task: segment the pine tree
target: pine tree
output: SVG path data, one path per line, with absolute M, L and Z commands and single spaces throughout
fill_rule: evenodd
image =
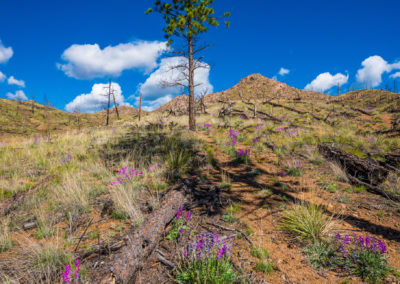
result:
M 194 56 L 194 42 L 200 34 L 208 31 L 208 27 L 212 26 L 217 27 L 219 24 L 219 19 L 228 17 L 231 13 L 226 13 L 220 18 L 214 17 L 215 11 L 210 6 L 215 0 L 156 0 L 153 8 L 149 8 L 146 12 L 146 14 L 157 12 L 162 15 L 166 25 L 163 29 L 166 39 L 168 39 L 168 45 L 172 44 L 174 36 L 182 38 L 187 42 L 188 50 L 188 78 L 189 100 L 189 129 L 195 132 L 195 113 L 194 90 L 195 85 L 194 80 L 194 73 L 195 67 Z M 226 22 L 226 26 L 229 27 L 230 22 Z

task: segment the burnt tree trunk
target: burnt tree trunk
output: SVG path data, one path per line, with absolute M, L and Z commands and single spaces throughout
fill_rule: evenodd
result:
M 395 201 L 400 201 L 400 195 L 390 193 L 378 187 L 379 184 L 385 180 L 390 170 L 382 166 L 376 161 L 372 159 L 363 159 L 337 148 L 323 144 L 319 144 L 318 147 L 319 151 L 329 160 L 336 161 L 342 166 L 345 171 L 347 176 L 352 184 L 357 184 L 365 186 L 368 191 L 382 196 Z
M 136 272 L 141 269 L 145 259 L 151 254 L 157 245 L 160 238 L 164 232 L 166 226 L 174 217 L 180 205 L 184 203 L 185 199 L 183 191 L 171 190 L 165 195 L 163 200 L 158 209 L 148 216 L 144 223 L 130 234 L 128 237 L 127 245 L 117 254 L 112 257 L 110 270 L 112 274 L 110 278 L 104 280 L 102 283 L 129 283 L 135 276 Z
M 356 178 L 362 182 L 376 186 L 384 181 L 388 175 L 389 171 L 385 168 L 381 166 L 378 162 L 372 159 L 362 159 L 357 156 L 335 147 L 324 144 L 319 144 L 318 149 L 325 158 L 329 160 L 338 162 L 342 167 L 345 170 L 346 174 Z
M 142 92 L 140 92 L 140 96 L 139 107 L 139 121 L 141 121 L 141 113 L 142 99 Z

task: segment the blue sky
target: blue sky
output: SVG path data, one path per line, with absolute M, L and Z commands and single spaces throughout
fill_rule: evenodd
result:
M 114 87 L 118 102 L 135 105 L 139 90 L 143 90 L 145 105 L 149 110 L 177 95 L 179 90 L 172 88 L 163 89 L 159 87 L 161 78 L 178 76 L 174 74 L 164 75 L 167 66 L 183 59 L 162 58 L 165 49 L 162 29 L 163 23 L 159 14 L 144 15 L 145 10 L 154 2 L 149 0 L 135 1 L 122 0 L 106 1 L 83 0 L 77 1 L 55 0 L 2 0 L 0 6 L 0 98 L 32 98 L 33 94 L 38 102 L 43 102 L 44 95 L 57 108 L 70 110 L 92 111 L 99 107 L 103 99 L 101 95 L 110 75 L 116 83 Z M 388 84 L 392 86 L 395 78 L 400 82 L 400 39 L 400 1 L 394 0 L 340 0 L 336 1 L 318 0 L 291 1 L 247 0 L 215 0 L 214 6 L 218 14 L 228 11 L 232 12 L 230 29 L 219 27 L 202 36 L 201 40 L 213 45 L 202 54 L 209 69 L 200 70 L 196 76 L 207 91 L 220 91 L 231 87 L 242 78 L 252 73 L 260 73 L 298 88 L 319 90 L 328 93 L 336 93 L 335 86 L 340 82 L 343 91 L 351 87 L 368 87 L 383 88 Z

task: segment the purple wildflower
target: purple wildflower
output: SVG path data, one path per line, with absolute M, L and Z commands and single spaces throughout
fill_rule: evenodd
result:
M 80 258 L 76 259 L 75 264 L 75 279 L 78 279 L 80 275 L 80 259 L 78 259 Z
M 184 229 L 181 227 L 180 229 L 179 227 L 179 232 L 180 234 L 184 233 Z
M 186 215 L 185 220 L 186 222 L 190 222 L 189 221 L 191 217 L 191 213 L 192 215 L 191 211 L 188 211 Z
M 71 283 L 70 276 L 71 268 L 70 264 L 67 264 L 65 267 L 65 269 L 63 273 L 62 272 L 62 277 L 64 282 L 69 284 Z

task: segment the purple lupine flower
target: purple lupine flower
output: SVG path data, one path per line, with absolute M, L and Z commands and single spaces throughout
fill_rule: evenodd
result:
M 283 131 L 286 129 L 284 127 L 280 127 L 278 128 L 277 129 L 277 130 L 282 132 Z
M 75 279 L 78 279 L 80 275 L 80 259 L 78 259 L 80 258 L 76 259 L 75 264 Z
M 184 209 L 182 205 L 181 205 L 178 210 L 176 214 L 176 218 L 178 219 L 182 216 L 183 212 L 183 208 Z
M 180 234 L 184 233 L 184 229 L 181 227 L 180 229 L 179 227 L 179 232 Z
M 387 248 L 385 243 L 383 241 L 379 240 L 378 241 L 378 248 L 382 255 L 383 254 L 387 252 Z
M 341 239 L 341 237 L 340 233 L 336 233 L 335 236 L 336 241 L 337 240 Z
M 256 126 L 256 131 L 261 129 L 264 125 L 265 124 L 261 124 Z
M 189 222 L 190 219 L 192 214 L 191 211 L 188 211 L 186 215 L 185 220 L 187 222 Z
M 362 247 L 364 244 L 364 238 L 361 236 L 359 236 L 359 242 Z
M 67 264 L 65 267 L 65 269 L 63 273 L 62 272 L 62 277 L 64 282 L 69 284 L 71 283 L 70 276 L 71 268 L 70 264 Z

